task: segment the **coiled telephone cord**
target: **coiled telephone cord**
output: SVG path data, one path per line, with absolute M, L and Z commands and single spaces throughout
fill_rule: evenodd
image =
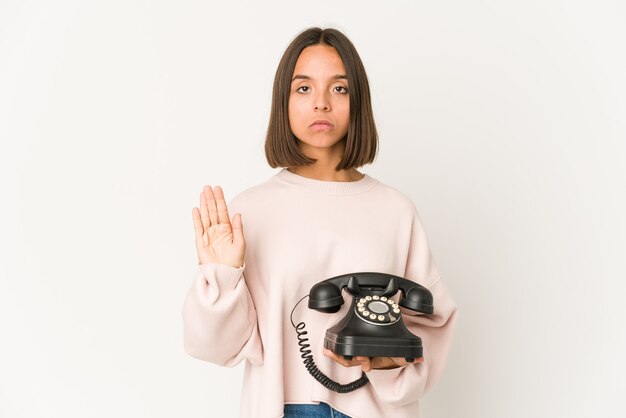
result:
M 308 295 L 299 300 L 293 309 L 290 316 L 292 325 L 297 333 L 298 343 L 300 347 L 301 356 L 307 370 L 317 381 L 330 390 L 340 393 L 348 393 L 360 388 L 367 384 L 370 381 L 364 371 L 362 375 L 359 379 L 347 384 L 341 384 L 331 379 L 318 369 L 315 363 L 312 355 L 309 349 L 308 338 L 304 336 L 308 333 L 305 329 L 305 323 L 301 322 L 296 325 L 293 320 L 293 313 L 295 309 L 301 301 L 308 297 Z

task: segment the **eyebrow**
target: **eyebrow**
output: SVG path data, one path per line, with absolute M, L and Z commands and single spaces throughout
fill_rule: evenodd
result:
M 292 82 L 296 80 L 297 79 L 310 80 L 311 78 L 310 76 L 299 74 L 297 74 L 292 78 Z M 345 75 L 339 74 L 334 76 L 333 75 L 332 79 L 343 79 L 347 80 L 347 76 Z

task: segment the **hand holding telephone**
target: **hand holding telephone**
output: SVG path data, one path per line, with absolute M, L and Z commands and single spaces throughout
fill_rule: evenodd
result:
M 309 293 L 308 307 L 325 313 L 337 313 L 344 302 L 341 291 L 345 288 L 354 297 L 347 315 L 325 333 L 324 347 L 350 360 L 355 356 L 382 357 L 402 357 L 410 362 L 422 356 L 422 340 L 408 330 L 403 322 L 400 307 L 426 314 L 432 314 L 434 310 L 432 295 L 429 290 L 414 282 L 400 277 L 384 273 L 372 272 L 360 272 L 333 277 L 316 284 Z M 345 386 L 333 381 L 318 370 L 314 363 L 306 342 L 304 325 L 301 321 L 296 328 L 303 358 L 307 368 L 314 378 L 330 389 L 341 393 L 350 392 L 368 383 L 365 373 L 356 381 Z M 399 290 L 403 293 L 398 303 L 391 299 Z

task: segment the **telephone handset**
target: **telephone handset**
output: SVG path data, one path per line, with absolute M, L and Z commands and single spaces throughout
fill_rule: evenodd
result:
M 402 357 L 411 362 L 416 358 L 422 357 L 422 340 L 408 330 L 403 322 L 400 307 L 426 314 L 432 314 L 434 310 L 432 294 L 428 289 L 414 282 L 398 276 L 376 272 L 361 272 L 337 276 L 318 283 L 310 290 L 308 307 L 326 313 L 337 313 L 344 302 L 341 291 L 345 288 L 353 297 L 351 307 L 343 319 L 325 332 L 324 347 L 350 360 L 355 356 L 382 357 Z M 297 326 L 292 322 L 297 332 L 302 354 L 307 370 L 321 383 L 328 388 L 341 393 L 350 392 L 368 383 L 367 377 L 364 372 L 361 378 L 349 384 L 343 385 L 333 381 L 318 370 L 308 349 L 307 339 L 302 336 L 307 333 L 302 322 Z M 399 290 L 403 293 L 398 303 L 391 299 Z

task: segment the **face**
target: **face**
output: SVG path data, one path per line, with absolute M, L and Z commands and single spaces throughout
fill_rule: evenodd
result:
M 299 140 L 302 151 L 308 156 L 317 157 L 322 152 L 342 150 L 345 145 L 343 139 L 347 133 L 349 122 L 349 105 L 348 82 L 344 65 L 336 49 L 329 46 L 320 44 L 307 47 L 302 51 L 296 63 L 293 74 L 288 105 L 289 122 L 292 131 Z

